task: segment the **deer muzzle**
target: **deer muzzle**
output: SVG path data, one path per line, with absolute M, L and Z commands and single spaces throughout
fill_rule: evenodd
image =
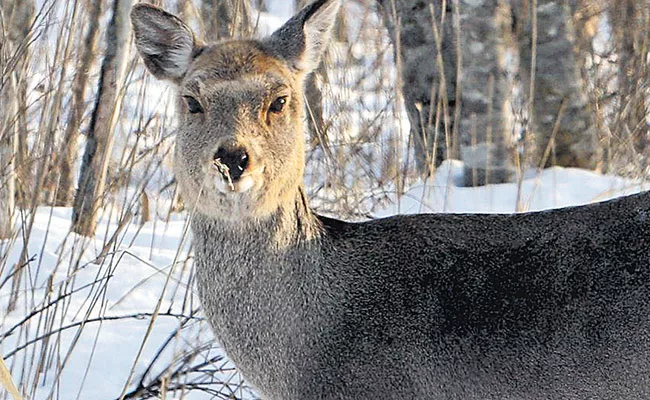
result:
M 257 178 L 264 172 L 264 166 L 254 167 L 249 153 L 245 147 L 232 140 L 227 140 L 220 144 L 214 154 L 213 159 L 213 164 L 218 172 L 219 178 L 217 185 L 218 190 L 224 193 L 241 193 L 247 191 L 255 186 Z

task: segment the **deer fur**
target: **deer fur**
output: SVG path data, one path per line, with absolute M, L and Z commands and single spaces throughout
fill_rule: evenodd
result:
M 338 0 L 319 0 L 307 6 L 270 37 L 259 40 L 231 40 L 204 45 L 180 19 L 150 5 L 137 4 L 131 12 L 136 44 L 146 66 L 156 77 L 175 83 L 181 97 L 174 170 L 189 208 L 194 209 L 192 224 L 196 253 L 196 272 L 200 298 L 219 342 L 244 375 L 264 399 L 640 399 L 650 397 L 650 195 L 642 194 L 594 205 L 517 215 L 423 215 L 399 216 L 360 223 L 350 223 L 320 216 L 310 209 L 303 188 L 305 126 L 303 84 L 323 50 L 338 9 Z M 223 167 L 219 152 L 243 155 Z M 242 176 L 231 180 L 237 166 Z

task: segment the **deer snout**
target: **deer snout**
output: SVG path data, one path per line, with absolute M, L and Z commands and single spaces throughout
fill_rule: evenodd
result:
M 214 161 L 215 165 L 219 171 L 225 178 L 234 182 L 235 181 L 239 180 L 250 164 L 250 158 L 248 153 L 245 148 L 234 141 L 226 141 L 219 146 L 214 155 Z

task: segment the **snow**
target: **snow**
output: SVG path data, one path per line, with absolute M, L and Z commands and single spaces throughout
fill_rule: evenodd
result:
M 195 314 L 199 307 L 191 282 L 189 250 L 189 240 L 184 240 L 187 222 L 183 219 L 165 223 L 158 221 L 158 229 L 151 222 L 141 227 L 137 224 L 127 226 L 116 243 L 111 245 L 103 257 L 98 257 L 117 228 L 115 223 L 104 218 L 98 229 L 99 234 L 88 243 L 86 239 L 69 233 L 71 210 L 62 208 L 39 208 L 29 243 L 28 255 L 35 255 L 34 262 L 29 264 L 29 283 L 23 282 L 14 311 L 1 316 L 0 323 L 0 338 L 33 311 L 55 300 L 61 294 L 70 294 L 46 312 L 35 314 L 32 324 L 25 324 L 27 331 L 15 330 L 13 334 L 0 340 L 0 350 L 13 369 L 15 381 L 20 381 L 22 367 L 28 377 L 36 367 L 29 358 L 42 350 L 52 351 L 57 363 L 68 357 L 58 378 L 54 366 L 48 366 L 37 384 L 33 399 L 46 399 L 51 394 L 60 399 L 111 399 L 119 397 L 135 362 L 136 368 L 132 382 L 136 383 L 162 345 L 170 335 L 178 335 L 147 376 L 151 378 L 176 359 L 187 356 L 197 349 L 205 348 L 191 364 L 196 365 L 203 359 L 220 355 L 205 321 L 199 313 L 190 319 L 178 316 Z M 61 340 L 55 349 L 40 341 L 7 358 L 17 348 L 26 344 L 26 338 L 38 337 L 61 326 L 74 326 L 51 338 Z M 234 384 L 212 385 L 213 389 L 232 394 L 243 389 L 237 388 L 240 378 L 227 365 L 218 380 Z M 22 245 L 17 243 L 10 247 L 6 266 L 12 266 L 19 262 Z M 11 283 L 0 289 L 0 309 L 6 310 L 10 299 Z M 202 382 L 206 379 L 200 371 L 186 375 L 183 382 Z M 189 399 L 211 398 L 198 391 L 182 398 Z M 151 317 L 162 297 L 160 312 L 154 322 Z M 0 278 L 3 282 L 12 269 L 6 268 Z M 142 356 L 136 361 L 138 350 L 144 344 Z M 152 331 L 145 343 L 146 332 L 151 323 Z M 48 320 L 43 328 L 41 317 Z M 86 325 L 73 325 L 87 320 Z M 6 241 L 0 254 L 5 252 Z
M 517 183 L 513 183 L 475 187 L 461 187 L 455 185 L 463 181 L 463 165 L 461 161 L 450 160 L 444 162 L 438 169 L 433 179 L 413 186 L 402 196 L 398 198 L 393 193 L 390 197 L 391 204 L 372 214 L 377 218 L 397 214 L 429 213 L 440 212 L 467 213 L 503 213 L 528 212 L 586 204 L 601 201 L 650 189 L 647 183 L 614 176 L 603 175 L 587 170 L 572 168 L 553 167 L 539 172 L 535 171 L 528 172 L 520 187 Z
M 145 383 L 177 359 L 197 350 L 197 358 L 189 363 L 194 366 L 207 358 L 221 356 L 202 314 L 192 281 L 191 237 L 186 236 L 186 214 L 175 215 L 170 222 L 158 221 L 141 225 L 133 221 L 123 229 L 116 242 L 105 245 L 117 229 L 116 218 L 103 217 L 95 238 L 84 244 L 85 239 L 69 233 L 71 210 L 63 208 L 39 208 L 30 238 L 28 255 L 34 255 L 34 261 L 29 264 L 29 283 L 23 281 L 14 311 L 0 317 L 0 336 L 32 312 L 53 301 L 62 293 L 72 293 L 47 312 L 37 313 L 24 332 L 19 329 L 0 341 L 0 350 L 19 381 L 23 367 L 27 377 L 33 370 L 32 357 L 39 359 L 39 351 L 47 350 L 56 362 L 45 366 L 38 382 L 27 381 L 34 386 L 33 399 L 46 399 L 51 393 L 55 399 L 117 399 L 128 380 L 131 368 L 135 363 L 135 373 L 128 388 L 132 390 L 159 349 L 171 335 L 176 337 L 155 364 Z M 437 212 L 492 212 L 507 213 L 516 211 L 517 183 L 471 188 L 455 186 L 464 167 L 457 161 L 448 161 L 439 168 L 433 179 L 414 185 L 401 196 L 388 194 L 389 204 L 375 213 L 375 218 L 400 213 Z M 528 211 L 590 203 L 642 190 L 645 186 L 637 182 L 577 169 L 552 168 L 524 179 L 521 186 L 522 202 Z M 215 366 L 224 368 L 213 380 L 228 383 L 205 386 L 224 394 L 250 398 L 253 394 L 239 386 L 240 378 L 228 363 L 219 359 Z M 62 326 L 68 326 L 85 321 L 89 322 L 61 331 L 57 347 L 39 340 L 7 358 L 18 346 L 25 346 L 26 341 Z M 5 265 L 11 266 L 19 262 L 22 244 L 4 242 L 1 255 L 9 245 L 9 258 Z M 197 390 L 184 393 L 169 393 L 167 398 L 202 399 L 215 398 L 209 393 Z M 12 285 L 6 284 L 0 290 L 0 309 L 6 310 Z M 197 371 L 180 379 L 184 382 L 205 382 L 208 375 Z M 160 314 L 154 321 L 151 317 L 161 298 Z M 182 324 L 183 318 L 174 315 L 192 315 L 193 319 Z M 6 267 L 0 276 L 4 280 L 12 270 Z M 65 362 L 58 377 L 55 364 Z M 144 342 L 142 356 L 136 356 Z M 98 258 L 104 248 L 108 248 L 103 257 Z M 147 338 L 147 328 L 153 329 Z M 124 316 L 133 318 L 109 319 Z

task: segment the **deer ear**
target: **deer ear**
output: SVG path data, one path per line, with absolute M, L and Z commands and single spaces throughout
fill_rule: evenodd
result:
M 305 7 L 269 37 L 266 41 L 274 52 L 287 61 L 296 69 L 307 73 L 312 71 L 317 67 L 321 56 L 330 38 L 332 28 L 335 22 L 341 0 L 316 0 Z
M 186 73 L 193 58 L 197 45 L 194 35 L 190 28 L 174 15 L 170 14 L 159 8 L 145 3 L 140 3 L 133 6 L 131 13 L 131 20 L 135 36 L 135 41 L 137 49 L 149 71 L 158 78 L 178 82 Z

